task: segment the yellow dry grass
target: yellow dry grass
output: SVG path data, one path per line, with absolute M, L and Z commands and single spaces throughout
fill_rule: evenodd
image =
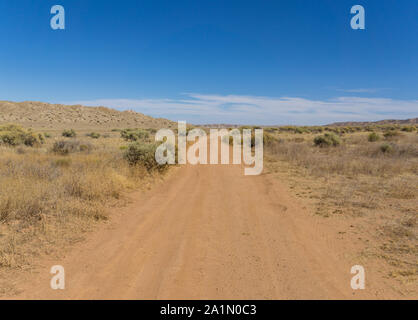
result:
M 317 214 L 330 219 L 342 219 L 351 227 L 358 240 L 363 241 L 365 256 L 386 260 L 388 267 L 386 276 L 396 278 L 403 282 L 416 283 L 418 278 L 418 228 L 417 224 L 418 204 L 418 134 L 414 131 L 401 133 L 393 137 L 389 137 L 370 143 L 367 132 L 348 133 L 341 136 L 342 144 L 336 147 L 320 148 L 314 145 L 313 140 L 317 134 L 276 134 L 277 141 L 267 147 L 268 167 L 271 172 L 283 170 L 290 181 L 291 187 L 297 195 L 313 203 Z M 381 146 L 385 144 L 390 145 L 389 151 Z
M 122 147 L 128 144 L 115 133 L 109 133 L 107 138 L 92 139 L 79 132 L 77 140 L 80 144 L 90 146 L 84 151 L 71 153 L 67 155 L 60 155 L 51 151 L 53 143 L 58 140 L 73 141 L 74 139 L 63 138 L 57 131 L 53 137 L 46 139 L 46 143 L 39 148 L 21 146 L 15 147 L 0 146 L 0 286 L 0 292 L 11 290 L 12 286 L 9 277 L 11 272 L 31 268 L 38 257 L 45 254 L 50 254 L 82 239 L 84 233 L 92 228 L 97 222 L 107 220 L 110 206 L 124 205 L 126 201 L 124 195 L 127 191 L 150 186 L 155 176 L 140 166 L 135 167 L 129 166 L 123 155 Z

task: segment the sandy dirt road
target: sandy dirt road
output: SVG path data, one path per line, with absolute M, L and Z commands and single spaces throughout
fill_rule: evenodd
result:
M 344 253 L 335 241 L 335 230 L 330 231 L 321 224 L 322 219 L 306 212 L 278 181 L 265 175 L 255 176 L 244 176 L 242 167 L 230 165 L 202 166 L 177 167 L 166 182 L 148 192 L 133 194 L 133 202 L 128 206 L 116 212 L 109 224 L 92 233 L 83 244 L 76 245 L 67 256 L 60 260 L 46 261 L 38 273 L 30 275 L 22 287 L 23 292 L 15 298 L 48 299 L 306 299 L 383 298 L 368 290 L 354 292 L 350 286 L 350 263 L 344 259 Z M 51 290 L 49 268 L 55 264 L 64 265 L 66 278 L 66 290 Z

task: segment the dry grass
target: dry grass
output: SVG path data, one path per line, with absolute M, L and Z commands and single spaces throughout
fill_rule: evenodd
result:
M 150 184 L 157 173 L 149 173 L 142 165 L 130 166 L 123 156 L 123 147 L 128 144 L 120 138 L 119 133 L 102 135 L 108 138 L 91 139 L 80 133 L 78 140 L 63 138 L 59 131 L 50 139 L 38 149 L 24 146 L 14 147 L 0 146 L 0 287 L 8 288 L 7 275 L 10 271 L 29 268 L 38 256 L 51 253 L 82 238 L 84 233 L 92 228 L 96 222 L 108 219 L 108 210 L 110 206 L 123 205 L 125 192 Z M 65 155 L 53 151 L 53 146 L 57 140 L 63 140 L 70 144 L 80 146 Z M 78 148 L 86 145 L 90 148 Z
M 360 221 L 361 232 L 367 233 L 371 240 L 366 246 L 373 246 L 373 254 L 385 260 L 390 266 L 389 276 L 405 281 L 416 281 L 418 274 L 418 229 L 417 225 L 418 191 L 418 136 L 416 131 L 388 135 L 377 141 L 369 141 L 367 132 L 358 132 L 341 135 L 342 142 L 340 146 L 320 148 L 314 145 L 313 141 L 316 134 L 278 134 L 276 142 L 268 146 L 267 153 L 272 161 L 269 166 L 274 169 L 278 162 L 289 165 L 294 175 L 294 188 L 298 193 L 314 201 L 319 215 L 355 221 Z M 386 144 L 390 148 L 382 148 Z

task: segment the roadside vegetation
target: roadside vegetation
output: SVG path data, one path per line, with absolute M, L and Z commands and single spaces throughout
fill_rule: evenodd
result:
M 334 218 L 357 222 L 359 227 L 356 231 L 363 233 L 361 239 L 373 239 L 365 243 L 365 250 L 362 254 L 386 260 L 389 270 L 386 275 L 411 284 L 418 281 L 418 227 L 417 223 L 418 209 L 418 135 L 416 126 L 390 126 L 342 127 L 298 127 L 266 128 L 265 132 L 274 136 L 274 142 L 265 147 L 270 171 L 274 172 L 286 168 L 282 174 L 287 174 L 292 184 L 291 188 L 300 196 L 314 202 L 317 214 L 326 218 Z
M 150 136 L 130 129 L 128 134 L 136 139 L 126 139 L 118 133 L 101 134 L 95 133 L 80 134 L 72 129 L 43 135 L 15 125 L 0 126 L 0 293 L 8 288 L 7 280 L 1 274 L 10 271 L 29 267 L 35 257 L 43 254 L 54 252 L 55 248 L 61 247 L 80 240 L 84 232 L 88 230 L 98 221 L 108 220 L 110 206 L 125 204 L 126 199 L 124 195 L 128 191 L 148 186 L 165 168 L 161 167 L 155 162 L 154 155 L 156 145 L 149 142 Z
M 16 125 L 11 124 L 9 125 L 4 125 L 0 126 L 0 145 L 8 146 L 13 147 L 23 145 L 32 147 L 39 146 L 44 142 L 44 137 L 41 133 L 37 134 L 31 131 L 32 130 L 27 130 L 21 127 Z
M 38 255 L 54 253 L 57 249 L 81 240 L 84 232 L 90 230 L 95 223 L 109 219 L 109 207 L 125 204 L 127 191 L 148 187 L 154 179 L 166 171 L 167 167 L 158 165 L 155 161 L 154 155 L 157 144 L 153 143 L 156 129 L 112 129 L 96 132 L 67 129 L 40 133 L 17 125 L 1 125 L 0 133 L 0 294 L 12 289 L 7 276 L 11 271 L 29 268 Z M 418 135 L 416 126 L 391 126 L 330 127 L 264 127 L 264 146 L 269 170 L 273 172 L 283 169 L 297 194 L 314 201 L 317 215 L 329 219 L 334 218 L 360 222 L 357 230 L 369 235 L 373 240 L 366 244 L 369 250 L 364 253 L 386 261 L 391 268 L 387 275 L 407 282 L 416 281 L 418 276 L 418 228 L 417 224 L 418 192 Z M 240 127 L 251 129 L 259 127 Z

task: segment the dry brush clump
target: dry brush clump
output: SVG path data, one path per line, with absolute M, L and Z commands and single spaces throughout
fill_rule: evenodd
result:
M 77 134 L 76 134 L 75 130 L 71 129 L 67 130 L 67 129 L 63 131 L 62 134 L 63 137 L 74 138 L 75 138 Z
M 150 136 L 149 131 L 144 129 L 125 129 L 121 131 L 120 132 L 121 136 L 124 140 L 133 142 L 134 141 L 148 141 L 148 140 Z
M 324 135 L 316 136 L 314 139 L 314 144 L 320 147 L 326 147 L 333 146 L 335 147 L 341 144 L 341 142 L 340 138 L 336 135 L 332 133 L 325 133 Z
M 44 136 L 39 133 L 35 133 L 30 130 L 25 129 L 20 126 L 12 124 L 4 125 L 0 126 L 0 145 L 11 146 L 17 146 L 21 145 L 32 146 L 37 146 L 41 145 L 44 141 Z
M 144 166 L 149 172 L 156 171 L 163 171 L 167 169 L 168 165 L 162 165 L 158 164 L 155 158 L 155 155 L 158 145 L 157 143 L 147 144 L 135 142 L 130 144 L 126 149 L 124 153 L 124 157 L 131 166 L 138 166 L 136 165 Z

